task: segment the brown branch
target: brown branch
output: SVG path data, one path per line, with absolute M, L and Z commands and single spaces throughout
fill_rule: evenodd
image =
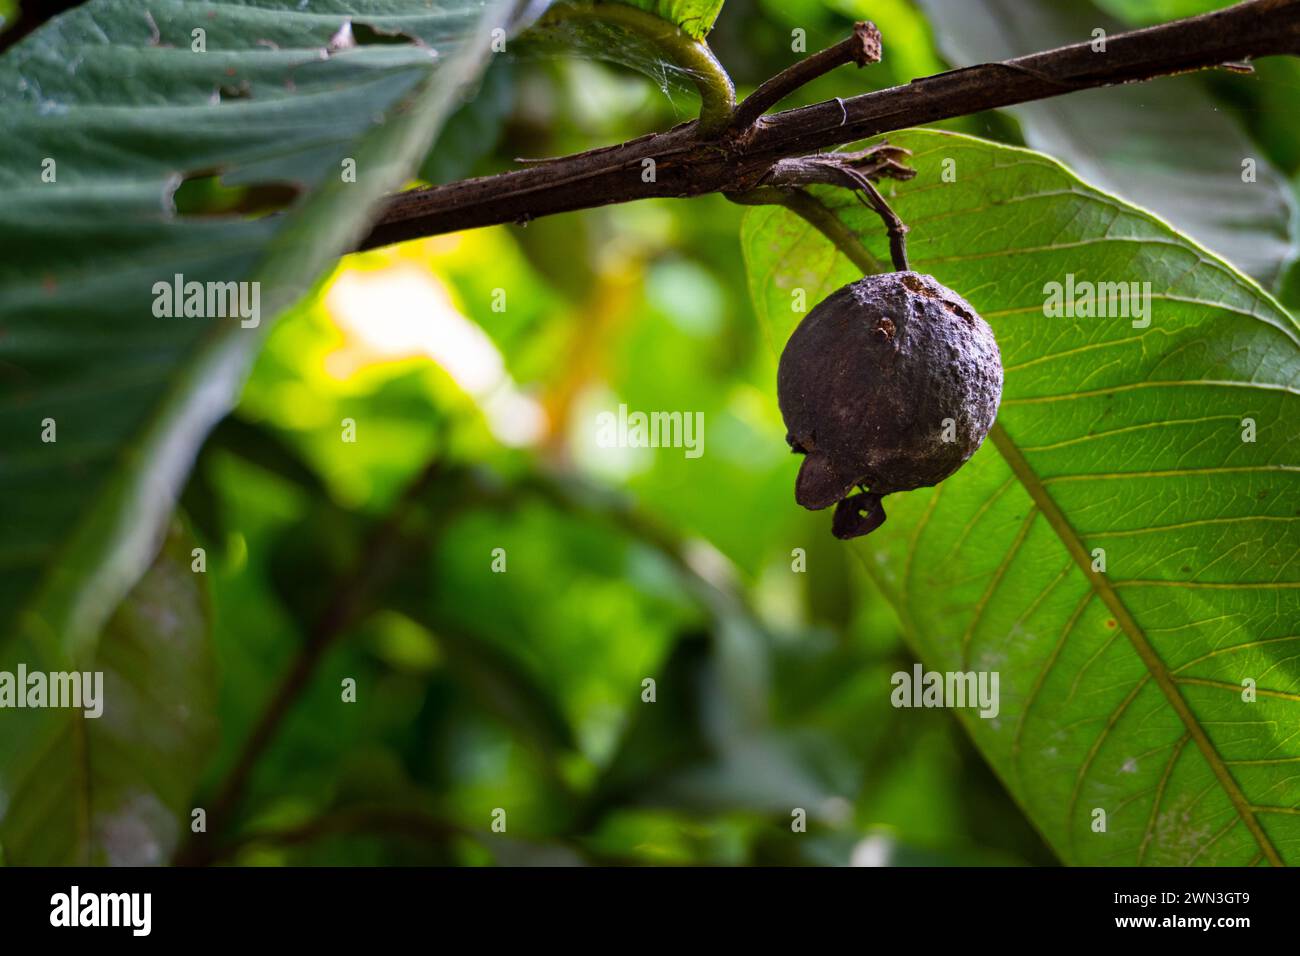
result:
M 867 22 L 856 22 L 852 35 L 839 43 L 804 59 L 763 83 L 737 107 L 732 117 L 730 127 L 734 130 L 746 130 L 759 120 L 764 113 L 794 91 L 835 68 L 853 61 L 859 68 L 879 61 L 881 57 L 881 36 L 874 24 Z
M 378 224 L 359 247 L 364 249 L 420 237 L 653 197 L 689 197 L 717 191 L 740 193 L 757 187 L 775 162 L 888 132 L 1090 88 L 1151 79 L 1269 55 L 1300 55 L 1300 0 L 1250 0 L 1230 8 L 1108 38 L 1104 54 L 1085 42 L 997 63 L 983 64 L 916 80 L 909 84 L 767 116 L 744 131 L 699 139 L 694 123 L 618 145 L 575 155 L 525 169 L 404 193 L 391 199 Z

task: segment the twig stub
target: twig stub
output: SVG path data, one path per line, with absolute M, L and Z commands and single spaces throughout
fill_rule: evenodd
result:
M 856 22 L 851 35 L 838 43 L 803 59 L 764 82 L 735 109 L 729 128 L 733 133 L 742 134 L 758 122 L 764 113 L 795 91 L 815 79 L 844 64 L 855 63 L 859 68 L 880 61 L 882 53 L 881 34 L 874 24 L 864 21 Z
M 881 61 L 882 56 L 882 37 L 876 25 L 868 21 L 859 21 L 854 24 L 852 39 L 855 51 L 853 60 L 859 68 Z

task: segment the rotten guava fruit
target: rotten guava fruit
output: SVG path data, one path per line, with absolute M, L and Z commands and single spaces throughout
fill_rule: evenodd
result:
M 1004 377 L 999 350 L 991 328 L 963 298 L 928 275 L 903 271 L 868 276 L 841 288 L 817 305 L 800 323 L 780 355 L 777 396 L 792 450 L 804 456 L 796 482 L 795 501 L 813 511 L 837 505 L 831 528 L 836 537 L 848 539 L 869 533 L 885 521 L 882 496 L 939 483 L 952 474 L 977 451 L 995 420 Z

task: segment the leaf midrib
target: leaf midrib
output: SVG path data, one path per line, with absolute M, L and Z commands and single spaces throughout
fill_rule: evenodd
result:
M 1240 817 L 1272 865 L 1284 866 L 1280 855 L 1259 822 L 1250 803 L 1182 694 L 1172 674 L 1105 575 L 1092 570 L 1090 556 L 1083 542 L 1011 437 L 1000 422 L 995 422 L 989 434 L 995 446 L 1084 575 L 1093 591 L 1107 606 L 1124 632 L 1149 673 L 1181 720 Z

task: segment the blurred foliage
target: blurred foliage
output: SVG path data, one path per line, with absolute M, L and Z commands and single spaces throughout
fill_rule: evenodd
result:
M 1294 209 L 1300 209 L 1300 122 L 1296 122 L 1296 104 L 1300 96 L 1300 61 L 1292 57 L 1272 57 L 1252 62 L 1253 74 L 1247 75 L 1219 70 L 1204 79 L 1222 103 L 1230 104 L 1232 117 L 1246 129 L 1255 145 L 1266 159 L 1289 177 Z M 1146 26 L 1168 18 L 1202 13 L 1233 5 L 1230 0 L 1099 0 L 1097 5 L 1132 26 Z M 1274 291 L 1280 300 L 1294 311 L 1300 307 L 1300 260 L 1294 260 L 1280 278 Z

